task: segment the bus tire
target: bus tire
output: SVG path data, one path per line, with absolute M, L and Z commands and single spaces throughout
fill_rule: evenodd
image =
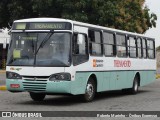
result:
M 139 85 L 138 82 L 139 80 L 137 76 L 135 76 L 135 79 L 134 77 L 132 88 L 122 89 L 122 92 L 126 94 L 134 94 L 138 93 L 138 89 Z
M 94 79 L 92 77 L 90 78 L 89 79 L 86 86 L 85 93 L 82 97 L 84 101 L 85 102 L 89 102 L 93 101 L 94 97 L 95 97 L 96 89 L 96 85 Z
M 37 101 L 43 101 L 46 95 L 42 93 L 36 93 L 30 92 L 30 98 L 31 96 L 32 100 Z
M 130 88 L 131 94 L 137 94 L 138 92 L 139 84 L 139 80 L 137 76 L 135 76 L 133 83 L 133 85 L 131 89 Z

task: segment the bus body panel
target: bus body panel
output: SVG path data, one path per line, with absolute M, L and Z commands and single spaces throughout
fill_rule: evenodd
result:
M 35 81 L 29 82 L 25 80 L 15 80 L 7 79 L 6 81 L 6 85 L 8 90 L 14 92 L 22 92 L 27 91 L 31 92 L 46 93 L 67 93 L 71 94 L 70 87 L 71 89 L 70 85 L 71 87 L 71 82 L 69 81 L 65 81 L 59 82 L 55 81 L 54 83 L 54 81 L 50 82 L 52 81 L 42 82 L 36 82 L 38 81 L 34 82 Z M 17 88 L 12 88 L 11 85 L 17 85 L 18 83 L 19 87 Z
M 80 26 L 74 25 L 73 31 L 75 32 L 88 34 L 88 28 Z
M 84 94 L 85 93 L 86 85 L 90 75 L 92 74 L 89 72 L 76 72 L 75 76 L 76 76 L 74 81 L 72 83 L 71 90 L 72 94 Z
M 152 70 L 153 71 L 140 71 L 140 78 L 141 76 L 140 80 L 141 78 L 140 85 L 140 86 L 144 86 L 151 83 L 156 80 L 155 76 L 156 78 L 156 71 Z
M 76 73 L 76 79 L 73 81 L 55 81 L 39 82 L 35 81 L 29 82 L 25 80 L 15 80 L 7 79 L 6 82 L 7 89 L 10 91 L 19 92 L 26 91 L 35 92 L 52 93 L 58 93 L 63 94 L 67 93 L 75 95 L 82 94 L 84 95 L 87 82 L 90 76 L 94 74 L 98 80 L 97 81 L 97 92 L 100 92 L 112 90 L 116 90 L 128 88 L 131 88 L 133 84 L 133 79 L 135 75 L 135 72 L 131 71 L 124 71 L 120 72 L 116 72 L 118 73 L 112 72 L 84 72 Z M 155 71 L 135 71 L 139 73 L 141 77 L 140 80 L 140 86 L 143 86 L 148 84 L 154 81 L 155 79 Z M 20 87 L 18 88 L 11 88 L 11 84 L 19 84 Z M 127 80 L 125 76 L 122 76 L 128 73 Z M 106 75 L 111 76 L 113 77 L 106 77 Z M 121 75 L 120 77 L 116 75 Z M 46 87 L 42 87 L 43 85 Z M 149 76 L 146 75 L 149 74 Z M 24 87 L 28 86 L 27 87 L 27 88 Z M 44 90 L 43 88 L 44 88 L 46 89 Z M 125 82 L 123 81 L 126 80 Z
M 22 80 L 8 79 L 6 79 L 6 86 L 8 91 L 17 92 L 23 92 L 24 91 L 23 87 Z M 18 87 L 14 88 L 16 87 L 12 88 L 11 85 L 19 85 L 19 87 Z
M 6 69 L 6 71 L 10 72 L 14 72 L 19 74 L 23 76 L 49 76 L 56 73 L 60 73 L 65 71 L 65 67 L 40 67 L 26 66 L 7 66 Z

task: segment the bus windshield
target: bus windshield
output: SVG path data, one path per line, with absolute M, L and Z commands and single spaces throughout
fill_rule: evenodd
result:
M 7 65 L 20 66 L 48 66 L 63 67 L 70 66 L 70 48 L 71 34 L 66 32 L 56 33 L 26 33 L 22 32 L 24 33 L 12 33 L 10 45 L 8 55 Z M 45 44 L 42 45 L 45 39 L 46 40 Z

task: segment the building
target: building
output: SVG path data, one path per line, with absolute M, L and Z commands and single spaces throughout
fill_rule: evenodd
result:
M 9 41 L 9 37 L 10 37 L 8 34 L 8 29 L 0 29 L 0 70 L 7 68 L 5 67 L 6 65 L 7 53 Z

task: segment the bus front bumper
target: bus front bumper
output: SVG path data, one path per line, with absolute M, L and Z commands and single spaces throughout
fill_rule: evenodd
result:
M 62 94 L 74 94 L 71 91 L 71 87 L 72 81 L 44 81 L 46 82 L 42 81 L 32 81 L 22 80 L 6 79 L 6 82 L 7 90 L 13 92 L 25 92 L 23 91 L 33 92 L 50 94 L 54 93 L 59 94 L 57 93 Z

